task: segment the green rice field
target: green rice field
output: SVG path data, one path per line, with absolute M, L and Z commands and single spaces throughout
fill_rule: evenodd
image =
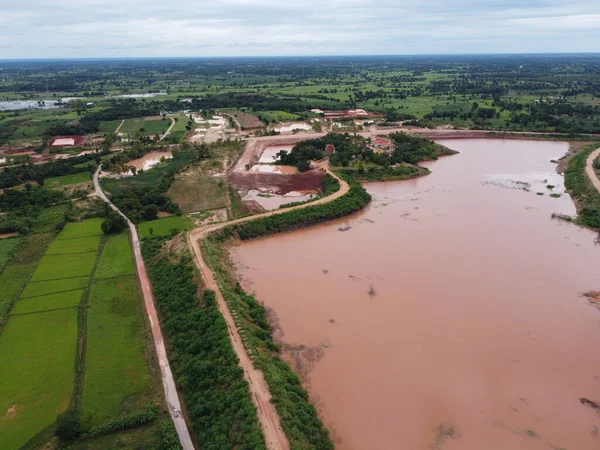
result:
M 96 262 L 96 252 L 87 252 L 89 253 L 49 255 L 43 257 L 32 278 L 33 282 L 75 277 L 90 276 Z
M 88 302 L 86 361 L 86 373 L 83 394 L 83 415 L 90 425 L 97 425 L 132 411 L 127 410 L 142 407 L 136 396 L 141 397 L 150 390 L 150 377 L 146 360 L 144 340 L 144 327 L 135 276 L 129 276 L 98 281 L 93 285 Z
M 53 280 L 37 282 L 32 282 L 28 284 L 21 296 L 22 299 L 31 297 L 42 296 L 49 294 L 64 292 L 80 289 L 87 287 L 89 283 L 89 277 L 81 277 Z
M 0 339 L 0 410 L 2 414 L 0 421 L 0 448 L 4 450 L 17 450 L 38 433 L 55 422 L 57 416 L 68 408 L 73 390 L 77 342 L 77 308 L 11 317 Z
M 147 238 L 153 236 L 166 236 L 170 235 L 172 230 L 175 229 L 179 232 L 191 229 L 192 227 L 192 221 L 189 217 L 176 216 L 169 217 L 146 222 L 140 223 L 138 226 L 138 231 L 141 239 Z M 153 234 L 149 233 L 152 228 Z
M 100 235 L 86 237 L 69 239 L 60 239 L 53 241 L 46 253 L 46 255 L 55 255 L 81 253 L 96 252 L 99 246 L 101 239 Z
M 11 315 L 25 314 L 69 308 L 77 307 L 81 300 L 84 291 L 84 289 L 43 295 L 41 296 L 25 298 L 20 299 L 15 305 L 12 311 Z
M 121 234 L 109 237 L 103 249 L 103 253 L 95 274 L 95 279 L 109 278 L 126 275 L 131 275 L 135 273 L 134 262 L 128 234 Z
M 81 222 L 67 223 L 61 232 L 56 239 L 69 239 L 78 238 L 103 234 L 100 226 L 104 219 L 100 218 L 94 218 Z

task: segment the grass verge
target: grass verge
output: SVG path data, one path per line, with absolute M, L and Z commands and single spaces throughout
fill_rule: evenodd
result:
M 178 387 L 183 393 L 188 407 L 190 429 L 204 448 L 235 448 L 239 450 L 258 450 L 266 448 L 246 381 L 230 342 L 227 324 L 218 309 L 214 292 L 206 290 L 200 298 L 196 281 L 198 275 L 186 244 L 178 236 L 179 244 L 184 250 L 179 252 L 173 242 L 165 245 L 166 239 L 158 237 L 145 240 L 143 244 L 143 254 L 154 291 L 164 331 L 169 347 L 169 357 Z
M 565 185 L 569 193 L 575 201 L 577 207 L 578 215 L 576 222 L 587 227 L 595 229 L 600 229 L 600 192 L 597 191 L 587 176 L 585 169 L 588 156 L 600 145 L 596 143 L 589 146 L 583 151 L 574 156 L 570 161 L 567 169 L 565 172 Z

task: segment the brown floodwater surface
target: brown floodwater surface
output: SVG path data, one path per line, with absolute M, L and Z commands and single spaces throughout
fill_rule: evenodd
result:
M 305 385 L 339 449 L 411 450 L 452 449 L 487 450 L 541 449 L 600 450 L 600 414 L 578 401 L 583 396 L 600 404 L 600 314 L 580 293 L 600 289 L 600 247 L 593 232 L 550 218 L 553 212 L 573 215 L 576 209 L 568 195 L 551 199 L 550 192 L 564 193 L 563 182 L 550 160 L 558 159 L 569 149 L 566 143 L 510 140 L 454 140 L 441 143 L 461 153 L 427 164 L 433 174 L 416 180 L 368 184 L 373 201 L 364 211 L 349 218 L 300 231 L 244 243 L 231 251 L 245 284 L 277 315 L 284 343 L 324 349 L 318 361 L 306 362 Z

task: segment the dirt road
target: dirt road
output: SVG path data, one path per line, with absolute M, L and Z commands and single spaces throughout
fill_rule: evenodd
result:
M 123 119 L 117 128 L 114 133 L 118 135 L 120 130 L 121 129 L 123 125 L 125 120 Z
M 165 139 L 170 133 L 176 122 L 173 117 L 168 117 L 171 122 L 171 124 L 169 127 L 159 140 L 161 141 Z
M 254 368 L 243 344 L 231 313 L 211 270 L 203 259 L 200 246 L 200 241 L 209 234 L 224 227 L 265 217 L 284 213 L 293 210 L 330 202 L 342 196 L 348 192 L 349 188 L 348 184 L 333 173 L 328 172 L 340 182 L 340 190 L 329 196 L 304 205 L 300 205 L 281 210 L 276 210 L 257 215 L 218 224 L 210 225 L 192 230 L 188 233 L 188 243 L 195 257 L 195 262 L 201 273 L 206 286 L 215 291 L 220 311 L 223 315 L 230 331 L 230 339 L 235 352 L 244 371 L 244 377 L 248 382 L 252 399 L 257 409 L 259 419 L 268 448 L 272 450 L 286 450 L 290 448 L 287 438 L 281 427 L 279 417 L 274 406 L 270 401 L 271 395 L 267 384 L 261 371 Z
M 594 169 L 593 164 L 595 160 L 600 156 L 600 147 L 598 149 L 591 153 L 588 157 L 586 161 L 586 173 L 588 177 L 597 190 L 600 192 L 600 180 L 597 175 Z
M 138 234 L 135 226 L 107 197 L 102 190 L 99 181 L 100 165 L 93 178 L 96 194 L 127 221 L 131 234 L 136 265 L 139 279 L 142 290 L 146 310 L 160 367 L 162 381 L 168 408 L 178 434 L 181 445 L 184 450 L 193 450 L 194 448 L 185 420 L 181 413 L 180 401 L 167 356 L 164 340 L 160 326 L 150 282 L 147 274 L 142 256 Z

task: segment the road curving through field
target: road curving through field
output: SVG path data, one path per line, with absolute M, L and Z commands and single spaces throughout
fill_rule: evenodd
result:
M 271 394 L 262 372 L 254 367 L 244 346 L 230 310 L 219 288 L 212 271 L 203 259 L 200 245 L 200 241 L 212 233 L 226 227 L 233 225 L 263 218 L 334 201 L 347 193 L 351 187 L 345 181 L 327 169 L 328 174 L 338 180 L 340 184 L 340 189 L 331 195 L 309 203 L 225 222 L 193 229 L 188 234 L 188 243 L 194 255 L 194 259 L 205 283 L 206 287 L 215 291 L 218 302 L 219 309 L 225 319 L 230 332 L 230 341 L 244 371 L 244 376 L 247 381 L 268 448 L 272 450 L 288 450 L 290 446 L 287 437 L 281 427 L 280 420 L 275 407 L 271 402 Z
M 142 290 L 146 310 L 159 363 L 162 381 L 168 408 L 176 429 L 183 450 L 194 450 L 194 446 L 185 420 L 181 413 L 181 406 L 173 375 L 169 364 L 163 335 L 161 330 L 151 285 L 146 270 L 141 251 L 140 243 L 136 227 L 108 198 L 102 190 L 99 181 L 99 174 L 101 170 L 101 164 L 94 174 L 93 180 L 96 194 L 115 211 L 125 219 L 130 229 L 138 277 Z

